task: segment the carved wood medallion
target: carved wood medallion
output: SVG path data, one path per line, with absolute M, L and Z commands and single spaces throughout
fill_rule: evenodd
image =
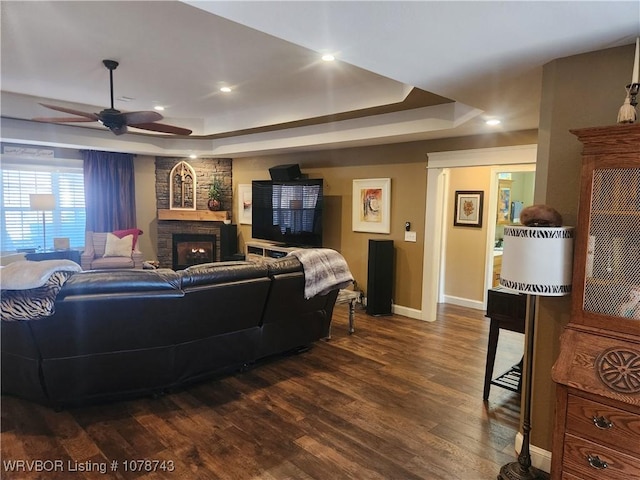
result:
M 609 388 L 619 393 L 627 394 L 631 394 L 640 392 L 640 352 L 628 349 L 614 347 L 603 351 L 597 358 L 595 363 L 596 371 L 601 381 Z

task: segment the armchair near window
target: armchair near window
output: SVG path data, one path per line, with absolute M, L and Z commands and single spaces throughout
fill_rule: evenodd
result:
M 81 256 L 81 266 L 83 270 L 112 269 L 143 269 L 143 255 L 137 248 L 137 236 L 143 232 L 135 229 L 127 235 L 122 235 L 122 231 L 112 233 L 87 231 L 85 239 L 85 249 Z M 117 238 L 121 236 L 124 238 Z

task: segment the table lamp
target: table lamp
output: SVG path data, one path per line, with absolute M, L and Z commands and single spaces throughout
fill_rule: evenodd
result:
M 42 212 L 43 241 L 43 251 L 46 251 L 46 232 L 45 211 L 53 211 L 56 206 L 55 196 L 52 194 L 30 194 L 30 209 Z
M 524 404 L 523 421 L 523 439 L 518 461 L 507 464 L 501 468 L 498 480 L 516 480 L 548 479 L 548 474 L 531 466 L 530 446 L 531 414 L 531 395 L 536 296 L 563 296 L 571 293 L 572 260 L 573 256 L 573 227 L 548 227 L 506 226 L 504 230 L 503 255 L 500 285 L 512 290 L 527 294 L 527 320 L 525 350 L 525 381 L 523 385 Z

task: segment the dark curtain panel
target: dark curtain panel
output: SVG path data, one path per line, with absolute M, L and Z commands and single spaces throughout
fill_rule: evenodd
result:
M 84 165 L 84 179 L 86 214 L 86 227 L 87 231 L 104 232 L 133 228 L 137 227 L 136 222 L 135 187 L 133 160 L 134 155 L 130 154 L 93 151 L 83 151 Z

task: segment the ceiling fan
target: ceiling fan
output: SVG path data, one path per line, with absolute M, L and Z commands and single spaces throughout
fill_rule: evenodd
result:
M 121 135 L 128 132 L 128 127 L 132 127 L 144 130 L 179 135 L 190 135 L 192 130 L 165 124 L 155 123 L 163 118 L 162 114 L 152 111 L 146 111 L 124 112 L 114 109 L 113 80 L 113 71 L 118 67 L 119 63 L 113 60 L 103 60 L 103 63 L 110 73 L 110 91 L 111 107 L 103 110 L 98 113 L 89 113 L 63 107 L 41 103 L 39 104 L 45 107 L 54 110 L 75 115 L 76 117 L 35 118 L 32 120 L 59 123 L 86 122 L 98 121 L 108 128 L 116 135 Z

